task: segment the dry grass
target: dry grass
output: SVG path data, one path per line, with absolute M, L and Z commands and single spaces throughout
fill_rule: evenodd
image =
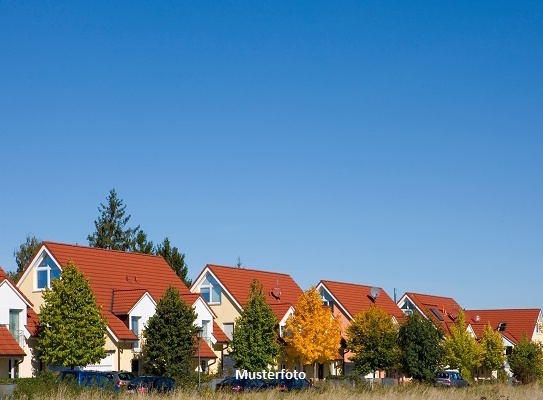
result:
M 122 394 L 113 396 L 109 393 L 101 392 L 86 392 L 75 396 L 63 391 L 51 396 L 34 396 L 34 398 L 41 398 L 49 400 L 59 400 L 69 398 L 80 400 L 102 400 L 113 397 L 119 400 L 147 399 L 152 400 L 164 399 L 183 400 L 203 399 L 224 400 L 237 400 L 241 399 L 254 400 L 273 400 L 282 399 L 311 400 L 315 399 L 354 400 L 424 400 L 428 399 L 436 400 L 543 400 L 543 387 L 537 386 L 517 386 L 497 385 L 486 385 L 474 386 L 464 389 L 448 389 L 425 386 L 410 385 L 402 387 L 367 389 L 350 389 L 338 387 L 325 388 L 297 393 L 283 393 L 275 391 L 269 391 L 257 393 L 248 393 L 238 394 L 205 392 L 201 394 L 194 392 L 178 392 L 172 395 L 138 395 Z

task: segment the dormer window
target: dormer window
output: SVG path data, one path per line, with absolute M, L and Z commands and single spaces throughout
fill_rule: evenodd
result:
M 202 282 L 200 286 L 200 293 L 204 299 L 208 304 L 221 304 L 221 289 L 218 283 L 213 277 L 208 274 Z
M 506 330 L 507 322 L 500 322 L 500 324 L 498 326 L 497 330 L 500 331 L 504 331 Z
M 51 283 L 52 279 L 60 279 L 60 270 L 52 260 L 49 256 L 46 256 L 36 269 L 36 290 L 45 290 L 45 288 L 51 288 Z

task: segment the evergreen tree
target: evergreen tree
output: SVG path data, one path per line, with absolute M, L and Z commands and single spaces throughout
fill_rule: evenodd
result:
M 337 358 L 341 337 L 341 325 L 340 320 L 334 317 L 329 307 L 324 307 L 321 299 L 315 287 L 311 287 L 300 296 L 295 306 L 295 313 L 290 316 L 287 321 L 285 327 L 285 333 L 283 338 L 287 344 L 286 351 L 292 357 L 298 357 L 303 364 L 313 364 L 313 376 L 316 377 L 316 369 L 317 363 L 323 363 Z
M 106 336 L 106 322 L 100 311 L 89 283 L 78 270 L 72 260 L 69 260 L 67 266 L 61 270 L 60 279 L 53 279 L 51 283 L 52 289 L 47 288 L 43 293 L 44 304 L 40 308 L 39 322 L 41 329 L 37 345 L 40 357 L 44 362 L 67 367 L 82 366 L 97 363 L 106 356 L 105 346 Z
M 453 325 L 450 329 L 450 337 L 447 337 L 444 343 L 444 348 L 445 354 L 444 361 L 452 368 L 458 368 L 465 379 L 471 380 L 471 371 L 480 365 L 482 357 L 482 349 L 475 339 L 466 328 L 465 317 L 463 311 L 459 309 L 459 313 Z
M 134 241 L 132 250 L 139 253 L 150 254 L 154 253 L 153 252 L 153 242 L 147 240 L 147 235 L 143 230 L 139 229 L 136 236 Z
M 186 286 L 189 288 L 192 282 L 187 276 L 188 269 L 185 263 L 185 254 L 179 252 L 178 247 L 171 247 L 171 245 L 168 237 L 166 237 L 162 244 L 157 245 L 155 252 L 155 254 L 162 256 L 174 271 L 179 278 L 182 279 Z
M 538 381 L 543 384 L 543 348 L 541 343 L 530 341 L 524 333 L 523 338 L 513 349 L 509 358 L 509 364 L 514 376 L 523 383 L 530 383 Z
M 236 362 L 236 368 L 252 371 L 260 371 L 268 368 L 268 365 L 274 365 L 279 352 L 279 346 L 277 342 L 277 335 L 275 328 L 278 324 L 277 319 L 270 306 L 267 304 L 262 285 L 256 279 L 251 283 L 249 297 L 247 303 L 240 316 L 236 321 L 232 343 L 232 350 L 231 354 Z
M 497 370 L 501 368 L 505 361 L 504 347 L 502 338 L 500 333 L 493 330 L 489 321 L 484 329 L 480 344 L 483 352 L 482 366 L 491 371 Z
M 436 372 L 439 370 L 443 355 L 442 338 L 443 336 L 440 330 L 436 329 L 432 322 L 416 313 L 409 315 L 406 321 L 399 329 L 399 343 L 401 350 L 401 355 L 400 359 L 402 367 L 402 371 L 417 381 L 430 383 L 434 381 Z
M 91 247 L 96 247 L 108 249 L 127 251 L 133 250 L 135 239 L 139 230 L 139 225 L 135 228 L 125 228 L 131 216 L 126 214 L 126 207 L 123 203 L 123 200 L 118 198 L 115 189 L 111 189 L 107 201 L 107 206 L 101 203 L 98 209 L 100 216 L 94 222 L 96 231 L 87 238 Z
M 382 307 L 372 306 L 355 315 L 347 330 L 347 348 L 355 355 L 350 359 L 354 362 L 355 369 L 358 373 L 364 375 L 373 372 L 375 377 L 375 371 L 382 370 L 387 370 L 393 368 L 399 360 L 399 348 L 397 344 L 398 330 L 391 317 Z
M 40 248 L 43 242 L 32 235 L 27 235 L 25 242 L 19 246 L 19 248 L 14 251 L 13 255 L 15 258 L 17 266 L 17 270 L 14 274 L 10 274 L 10 278 L 15 282 L 17 282 L 26 267 L 37 253 Z
M 174 287 L 170 286 L 157 304 L 155 314 L 149 318 L 147 325 L 143 332 L 144 340 L 143 349 L 143 370 L 150 375 L 166 375 L 181 381 L 188 379 L 191 375 L 192 369 L 192 358 L 196 348 L 196 332 L 197 328 L 194 324 L 197 316 L 193 308 L 189 307 L 185 301 L 181 299 L 179 291 Z

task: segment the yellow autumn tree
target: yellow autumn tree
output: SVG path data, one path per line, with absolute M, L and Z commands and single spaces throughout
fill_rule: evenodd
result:
M 311 287 L 300 296 L 295 307 L 295 313 L 290 316 L 286 323 L 284 340 L 287 344 L 286 350 L 288 355 L 292 357 L 299 358 L 301 363 L 306 365 L 313 364 L 313 376 L 316 377 L 316 373 L 317 363 L 323 363 L 337 358 L 341 337 L 341 325 L 340 320 L 334 317 L 329 307 L 324 307 L 321 299 L 315 287 Z

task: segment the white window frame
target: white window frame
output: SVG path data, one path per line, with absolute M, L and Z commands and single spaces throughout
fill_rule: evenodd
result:
M 220 297 L 219 301 L 213 301 L 213 291 L 214 285 L 213 285 L 210 283 L 206 284 L 201 284 L 200 287 L 200 294 L 202 290 L 202 288 L 206 288 L 209 289 L 209 297 L 210 301 L 207 303 L 210 305 L 220 305 L 221 303 L 222 297 L 222 293 L 219 296 Z M 221 293 L 222 291 L 222 289 L 220 287 L 220 285 L 218 285 L 221 290 Z
M 132 332 L 137 337 L 138 341 L 133 343 L 132 346 L 132 350 L 135 351 L 139 351 L 141 348 L 141 342 L 140 338 L 142 334 L 141 329 L 141 316 L 130 316 L 130 328 Z M 134 322 L 136 322 L 137 332 L 138 333 L 134 332 Z
M 50 288 L 51 278 L 50 279 L 51 271 L 51 267 L 48 265 L 43 266 L 41 265 L 36 268 L 35 283 L 35 290 L 38 291 L 44 291 L 46 288 Z M 45 270 L 47 274 L 46 283 L 45 287 L 41 288 L 38 285 L 38 280 L 39 282 L 38 276 L 40 271 L 41 272 Z
M 233 322 L 225 322 L 227 323 L 223 323 L 223 330 L 225 334 L 228 338 L 230 340 L 234 339 L 233 338 L 235 325 Z M 231 337 L 229 337 L 226 328 L 225 330 L 226 325 L 230 326 L 230 325 L 232 326 Z

